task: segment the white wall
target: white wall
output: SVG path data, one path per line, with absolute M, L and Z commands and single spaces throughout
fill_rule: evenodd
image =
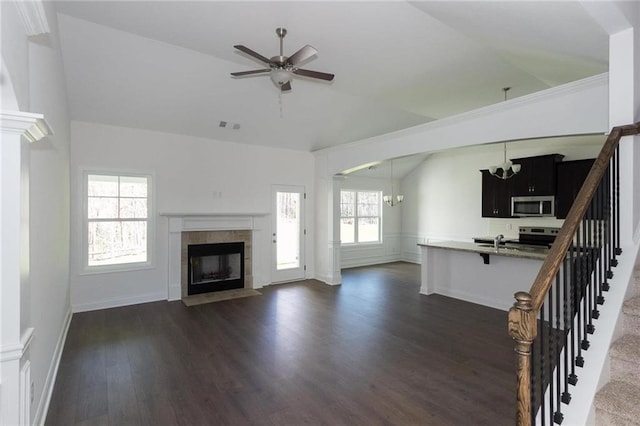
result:
M 167 244 L 168 232 L 167 218 L 157 213 L 271 213 L 271 184 L 304 185 L 307 192 L 306 219 L 307 225 L 306 258 L 308 262 L 307 276 L 313 276 L 314 236 L 312 224 L 315 220 L 313 188 L 314 165 L 313 156 L 305 152 L 246 145 L 157 132 L 73 121 L 72 128 L 71 171 L 72 176 L 71 281 L 73 310 L 79 311 L 167 298 Z M 81 274 L 82 169 L 150 173 L 154 176 L 155 217 L 156 223 L 152 252 L 155 260 L 153 268 L 145 270 L 99 274 Z M 271 282 L 255 282 L 258 277 L 254 277 L 254 286 L 258 287 Z M 222 195 L 214 198 L 214 192 Z
M 508 237 L 517 238 L 519 226 L 528 225 L 561 226 L 562 221 L 554 218 L 529 218 L 509 219 L 481 218 L 481 170 L 502 162 L 503 154 L 503 143 L 454 149 L 432 154 L 417 168 L 402 181 L 405 198 L 402 217 L 403 258 L 410 261 L 418 261 L 420 252 L 414 244 L 424 242 L 428 239 L 445 239 L 469 241 L 473 236 L 489 236 L 501 233 Z M 531 141 L 512 142 L 507 145 L 507 157 L 518 158 L 555 153 L 563 154 L 566 161 L 596 157 L 604 141 L 605 136 L 585 137 L 576 138 L 556 138 Z
M 403 204 L 391 207 L 383 203 L 382 216 L 382 242 L 378 244 L 346 245 L 341 245 L 341 267 L 345 268 L 390 262 L 400 260 L 401 248 L 401 215 Z M 391 183 L 389 179 L 354 177 L 347 176 L 341 183 L 341 188 L 346 189 L 363 190 L 382 191 L 384 195 L 391 194 Z M 394 194 L 400 194 L 402 190 L 399 180 L 394 180 Z
M 10 75 L 19 110 L 44 114 L 55 134 L 28 146 L 23 155 L 23 181 L 28 184 L 23 193 L 29 197 L 24 206 L 30 210 L 22 212 L 25 225 L 24 233 L 28 236 L 28 251 L 23 258 L 25 274 L 21 296 L 21 329 L 34 328 L 34 338 L 29 350 L 34 394 L 30 417 L 36 422 L 43 420 L 61 349 L 60 345 L 70 318 L 69 289 L 69 118 L 55 11 L 51 3 L 44 3 L 46 15 L 51 32 L 46 35 L 27 37 L 14 3 L 2 2 L 2 51 L 3 67 Z

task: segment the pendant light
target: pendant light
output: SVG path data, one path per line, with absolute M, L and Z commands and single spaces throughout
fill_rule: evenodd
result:
M 504 142 L 504 151 L 503 163 L 499 165 L 490 166 L 489 169 L 490 174 L 500 179 L 506 180 L 512 177 L 516 174 L 521 170 L 521 164 L 514 164 L 509 160 L 507 160 L 507 156 L 506 152 L 507 144 L 508 143 Z M 503 87 L 504 96 L 504 100 L 507 101 L 507 93 L 512 87 Z
M 393 185 L 393 160 L 391 160 L 390 163 L 390 178 L 391 194 L 389 195 L 385 195 L 383 196 L 383 200 L 388 206 L 392 207 L 402 202 L 404 197 L 403 195 L 396 195 L 394 198 Z

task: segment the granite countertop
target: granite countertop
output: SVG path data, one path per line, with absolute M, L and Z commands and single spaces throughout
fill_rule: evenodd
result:
M 497 255 L 501 256 L 541 260 L 545 259 L 549 251 L 546 247 L 535 248 L 529 246 L 523 247 L 516 244 L 508 244 L 500 247 L 496 250 L 492 244 L 457 241 L 431 241 L 423 244 L 417 244 L 420 246 L 447 249 L 477 253 L 483 255 Z

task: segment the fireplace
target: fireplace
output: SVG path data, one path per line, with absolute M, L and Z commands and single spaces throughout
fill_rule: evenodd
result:
M 229 243 L 191 244 L 187 247 L 188 254 L 187 289 L 188 295 L 192 295 L 217 291 L 244 288 L 244 242 L 233 242 Z
M 236 289 L 253 289 L 252 280 L 252 257 L 253 247 L 251 230 L 215 230 L 213 231 L 184 231 L 180 233 L 180 272 L 181 298 L 199 297 L 206 293 Z

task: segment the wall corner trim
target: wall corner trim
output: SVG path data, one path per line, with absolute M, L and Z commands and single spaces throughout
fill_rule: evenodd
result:
M 42 114 L 31 113 L 16 111 L 3 111 L 0 111 L 0 129 L 2 133 L 24 135 L 29 142 L 35 142 L 54 133 Z
M 26 36 L 33 36 L 50 33 L 50 28 L 43 5 L 43 1 L 39 0 L 13 0 L 16 6 L 22 19 L 25 30 Z

